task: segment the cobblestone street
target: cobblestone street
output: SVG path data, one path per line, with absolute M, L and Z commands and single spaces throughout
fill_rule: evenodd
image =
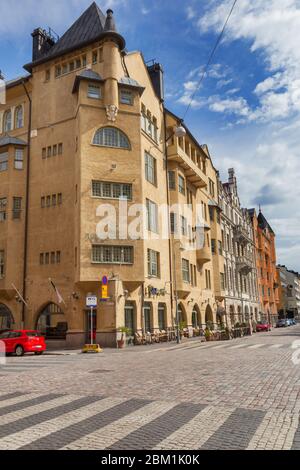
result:
M 0 366 L 1 391 L 0 396 L 0 449 L 231 449 L 300 449 L 300 428 L 299 424 L 300 402 L 300 366 L 292 363 L 293 341 L 300 339 L 300 325 L 227 342 L 201 343 L 197 340 L 184 343 L 179 346 L 173 343 L 153 346 L 130 347 L 123 351 L 105 350 L 103 354 L 95 356 L 78 354 L 13 357 L 8 357 L 6 365 Z

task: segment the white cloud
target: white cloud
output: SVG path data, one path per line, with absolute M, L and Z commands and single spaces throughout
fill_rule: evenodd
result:
M 263 51 L 266 69 L 270 75 L 267 79 L 257 85 L 254 92 L 259 97 L 259 106 L 249 114 L 249 120 L 269 121 L 276 119 L 283 119 L 300 111 L 300 101 L 299 97 L 300 91 L 300 48 L 297 43 L 300 29 L 300 0 L 258 0 L 254 2 L 249 0 L 239 0 L 227 27 L 226 41 L 244 39 L 251 42 L 250 51 L 253 53 L 257 51 Z M 201 31 L 207 31 L 213 29 L 219 32 L 232 4 L 231 0 L 220 1 L 215 0 L 205 15 L 197 22 Z
M 196 13 L 192 6 L 188 6 L 186 10 L 187 18 L 189 20 L 191 20 L 195 18 L 196 17 Z
M 221 99 L 218 97 L 208 100 L 213 102 L 209 103 L 209 109 L 214 112 L 230 114 L 235 114 L 239 116 L 249 116 L 249 108 L 246 101 L 242 98 L 230 99 Z

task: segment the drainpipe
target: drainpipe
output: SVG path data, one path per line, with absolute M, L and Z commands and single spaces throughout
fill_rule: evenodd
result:
M 32 100 L 23 79 L 22 84 L 28 99 L 29 103 L 28 129 L 28 146 L 27 159 L 26 182 L 25 205 L 25 210 L 24 233 L 24 250 L 23 273 L 23 287 L 22 292 L 23 298 L 26 302 L 26 288 L 27 268 L 28 246 L 28 227 L 29 205 L 29 191 L 30 169 L 31 147 L 31 138 L 32 104 Z M 24 329 L 26 322 L 26 306 L 23 301 L 22 306 L 22 314 L 21 321 L 22 329 Z

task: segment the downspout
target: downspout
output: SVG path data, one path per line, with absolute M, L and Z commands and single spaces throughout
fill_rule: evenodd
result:
M 29 199 L 29 189 L 30 169 L 31 147 L 31 131 L 32 109 L 32 100 L 26 87 L 24 80 L 23 79 L 22 83 L 29 102 L 28 133 L 28 146 L 27 159 L 26 182 L 25 205 L 24 238 L 24 251 L 23 274 L 23 285 L 22 294 L 25 301 L 26 301 L 26 288 L 27 268 L 28 246 L 28 233 Z M 26 305 L 22 302 L 22 315 L 21 320 L 22 328 L 24 328 L 26 323 Z

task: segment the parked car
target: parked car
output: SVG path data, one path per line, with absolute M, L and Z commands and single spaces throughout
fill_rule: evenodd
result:
M 295 325 L 298 323 L 296 321 L 293 317 L 292 322 L 292 324 Z
M 271 325 L 267 322 L 258 322 L 256 325 L 256 332 L 269 331 L 271 331 Z
M 46 349 L 46 345 L 44 337 L 39 332 L 31 330 L 11 330 L 0 333 L 0 339 L 5 345 L 6 353 L 12 353 L 18 356 L 22 356 L 26 353 L 34 353 L 37 355 L 41 355 Z
M 279 319 L 276 324 L 276 328 L 284 327 L 288 326 L 286 320 L 287 319 Z
M 292 319 L 288 318 L 286 320 L 286 326 L 292 326 L 293 324 L 293 323 Z

